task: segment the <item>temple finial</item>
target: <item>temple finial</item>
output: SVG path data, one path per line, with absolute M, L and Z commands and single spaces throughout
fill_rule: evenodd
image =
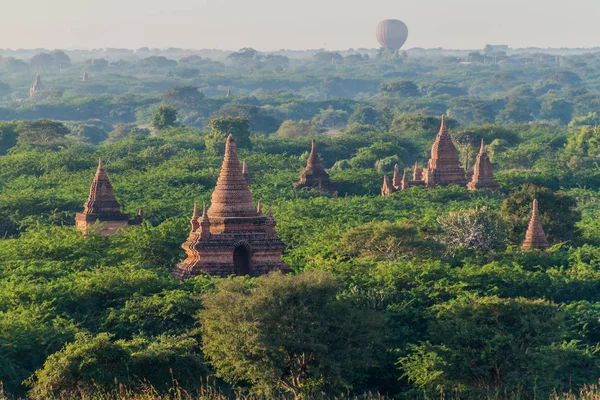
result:
M 480 154 L 483 154 L 485 151 L 485 145 L 483 137 L 481 140 Z
M 399 188 L 401 185 L 401 180 L 399 172 L 399 168 L 398 164 L 395 164 L 394 167 L 394 171 L 393 175 L 392 184 L 395 188 Z
M 98 170 L 102 169 L 104 168 L 103 161 L 102 157 L 99 157 L 98 166 Z
M 194 205 L 192 218 L 199 218 L 198 203 L 196 202 L 194 202 Z
M 259 198 L 257 205 L 257 214 L 262 215 L 262 206 L 261 201 Z
M 243 160 L 242 163 L 242 173 L 244 174 L 248 174 L 248 169 L 246 160 Z
M 205 219 L 208 220 L 208 217 L 206 203 L 205 201 L 203 204 L 202 219 L 205 220 Z
M 273 216 L 272 209 L 272 205 L 269 205 L 268 210 L 268 215 L 267 215 L 269 219 L 274 219 Z

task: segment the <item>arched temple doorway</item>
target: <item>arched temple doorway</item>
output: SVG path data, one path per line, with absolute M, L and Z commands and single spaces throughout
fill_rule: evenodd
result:
M 234 274 L 240 276 L 250 275 L 250 253 L 248 249 L 245 245 L 238 245 L 234 250 L 233 254 L 234 270 Z

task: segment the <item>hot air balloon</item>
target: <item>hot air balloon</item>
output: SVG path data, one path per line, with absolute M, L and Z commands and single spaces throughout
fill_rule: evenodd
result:
M 377 39 L 381 46 L 384 48 L 395 50 L 399 50 L 404 44 L 408 36 L 408 29 L 405 23 L 399 20 L 388 19 L 381 22 L 377 25 L 376 32 Z

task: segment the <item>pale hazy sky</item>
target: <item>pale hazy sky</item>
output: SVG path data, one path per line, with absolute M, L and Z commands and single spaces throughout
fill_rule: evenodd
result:
M 265 51 L 283 49 L 319 49 L 326 43 L 328 49 L 366 48 L 378 47 L 374 32 L 376 24 L 382 19 L 394 18 L 403 20 L 409 26 L 409 37 L 405 47 L 439 47 L 461 49 L 481 48 L 488 43 L 509 45 L 513 47 L 591 47 L 600 45 L 600 0 L 272 0 L 0 0 L 3 19 L 0 28 L 0 48 L 88 48 L 121 47 L 129 48 L 150 47 L 215 48 L 234 50 L 244 47 L 252 47 Z

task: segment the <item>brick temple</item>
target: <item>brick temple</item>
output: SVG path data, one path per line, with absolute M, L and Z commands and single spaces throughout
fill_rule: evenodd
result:
M 413 186 L 422 186 L 428 188 L 439 186 L 455 185 L 466 186 L 471 190 L 484 189 L 496 190 L 498 186 L 493 177 L 493 168 L 483 142 L 476 162 L 471 180 L 468 185 L 465 171 L 460 165 L 457 150 L 448 131 L 444 115 L 442 117 L 441 126 L 431 150 L 431 156 L 428 162 L 427 168 L 420 169 L 418 162 L 414 166 L 411 178 L 409 176 L 406 168 L 401 177 L 398 165 L 395 165 L 393 178 L 391 184 L 388 178 L 384 176 L 384 182 L 381 191 L 381 196 L 387 196 L 397 191 L 405 190 Z
M 338 192 L 336 187 L 330 181 L 330 177 L 322 165 L 322 162 L 318 154 L 316 147 L 316 142 L 313 138 L 312 142 L 311 151 L 307 161 L 307 165 L 301 174 L 299 182 L 294 184 L 294 189 L 313 188 L 319 191 L 319 193 L 326 195 L 331 195 L 336 196 Z
M 120 206 L 115 197 L 111 183 L 104 169 L 102 158 L 100 158 L 95 176 L 92 182 L 88 199 L 84 206 L 84 211 L 81 213 L 77 213 L 75 219 L 77 228 L 84 233 L 96 232 L 105 235 L 109 235 L 119 233 L 124 229 L 131 225 L 138 225 L 142 222 L 143 214 L 140 209 L 138 215 L 131 221 L 128 215 L 120 212 Z
M 191 221 L 191 233 L 182 246 L 188 257 L 176 266 L 172 274 L 178 280 L 205 273 L 218 276 L 241 275 L 259 276 L 275 270 L 288 272 L 290 267 L 280 259 L 285 246 L 275 233 L 275 223 L 270 206 L 267 216 L 263 215 L 260 200 L 256 209 L 252 202 L 252 196 L 236 153 L 236 144 L 231 134 L 227 139 L 224 159 L 220 175 L 213 193 L 211 207 L 207 210 L 205 205 L 201 216 L 196 203 Z

